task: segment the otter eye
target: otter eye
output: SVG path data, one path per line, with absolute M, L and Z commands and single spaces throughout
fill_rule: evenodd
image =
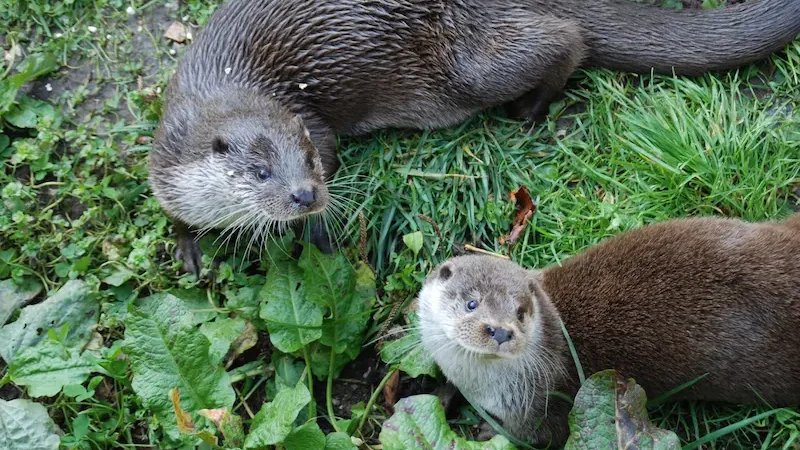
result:
M 270 176 L 271 175 L 268 169 L 264 167 L 259 167 L 256 172 L 256 175 L 258 179 L 262 181 L 267 180 Z
M 475 300 L 472 300 L 467 303 L 466 307 L 468 311 L 473 311 L 477 308 L 478 304 L 479 303 Z

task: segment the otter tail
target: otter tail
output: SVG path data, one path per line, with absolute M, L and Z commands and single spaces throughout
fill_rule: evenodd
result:
M 585 31 L 590 51 L 588 65 L 638 73 L 649 73 L 652 69 L 657 73 L 668 74 L 699 75 L 709 71 L 728 70 L 762 59 L 785 46 L 800 34 L 800 0 L 749 0 L 743 3 L 711 10 L 680 10 L 661 8 L 635 3 L 630 0 L 588 0 L 583 2 L 563 2 L 569 10 L 565 12 L 578 19 Z M 580 7 L 568 6 L 578 3 Z

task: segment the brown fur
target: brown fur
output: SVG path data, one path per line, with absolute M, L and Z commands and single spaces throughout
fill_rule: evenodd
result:
M 208 139 L 200 139 L 216 132 L 214 116 L 237 111 L 235 99 L 246 99 L 245 104 L 265 104 L 266 113 L 255 121 L 246 107 L 236 114 L 246 126 L 258 124 L 251 132 L 290 143 L 282 158 L 263 158 L 270 145 L 262 145 L 253 152 L 233 152 L 229 159 L 234 166 L 269 164 L 276 175 L 299 169 L 290 154 L 298 148 L 290 133 L 309 133 L 323 168 L 318 174 L 328 178 L 337 168 L 334 134 L 363 134 L 383 127 L 434 128 L 453 125 L 483 109 L 505 104 L 514 116 L 531 120 L 546 113 L 550 102 L 559 95 L 572 71 L 581 66 L 599 66 L 643 72 L 695 74 L 738 66 L 765 57 L 800 34 L 800 2 L 793 0 L 751 0 L 746 3 L 712 11 L 677 11 L 644 6 L 625 0 L 317 0 L 229 0 L 213 16 L 186 53 L 167 91 L 166 109 L 151 153 L 151 181 L 157 198 L 173 218 L 197 229 L 215 224 L 189 221 L 185 209 L 200 208 L 181 199 L 169 204 L 170 180 L 180 170 L 212 171 L 208 165 L 192 166 L 213 154 Z M 286 123 L 295 115 L 301 115 L 306 129 L 298 132 Z M 200 120 L 200 110 L 210 128 L 197 127 Z M 270 206 L 256 203 L 251 207 L 273 212 Z M 274 219 L 282 223 L 286 218 L 276 212 Z
M 444 263 L 427 279 L 419 298 L 423 340 L 447 376 L 458 388 L 468 392 L 518 437 L 562 444 L 567 436 L 566 415 L 570 406 L 557 398 L 546 400 L 545 389 L 556 389 L 574 396 L 578 388 L 577 373 L 558 323 L 559 316 L 566 325 L 586 375 L 611 367 L 636 380 L 652 398 L 706 374 L 704 379 L 673 397 L 735 403 L 768 403 L 774 406 L 798 405 L 800 397 L 800 213 L 783 222 L 748 223 L 736 219 L 706 218 L 672 220 L 629 231 L 600 243 L 564 261 L 563 265 L 530 272 L 511 262 L 488 256 L 456 257 Z M 496 357 L 465 357 L 461 347 L 473 345 L 470 337 L 445 332 L 450 326 L 461 331 L 462 321 L 449 313 L 452 304 L 461 311 L 465 285 L 482 296 L 496 298 L 505 310 L 517 306 L 522 298 L 533 295 L 541 339 L 533 331 L 523 335 L 532 351 L 520 352 L 516 358 L 500 358 L 505 365 L 500 371 Z M 566 367 L 570 376 L 562 376 L 557 369 L 522 372 L 534 395 L 522 395 L 514 388 L 521 380 L 503 381 L 499 374 L 512 372 L 507 361 L 516 361 L 515 367 L 527 367 L 542 359 L 540 355 L 559 355 L 551 368 Z M 480 317 L 495 317 L 496 305 L 488 302 Z M 514 392 L 509 399 L 497 402 L 507 392 Z M 544 415 L 543 428 L 535 426 Z

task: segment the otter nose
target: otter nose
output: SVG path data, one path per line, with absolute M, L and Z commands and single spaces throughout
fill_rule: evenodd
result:
M 495 328 L 487 325 L 487 331 L 492 338 L 500 344 L 511 340 L 513 336 L 513 332 L 500 328 Z
M 315 194 L 313 190 L 301 190 L 291 194 L 292 201 L 299 206 L 305 207 L 309 207 L 313 205 L 315 200 Z

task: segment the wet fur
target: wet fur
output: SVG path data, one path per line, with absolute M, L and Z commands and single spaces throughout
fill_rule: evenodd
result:
M 751 0 L 744 4 L 711 11 L 677 11 L 639 5 L 627 0 L 385 0 L 231 0 L 221 6 L 186 52 L 167 90 L 166 108 L 151 152 L 151 181 L 155 195 L 173 219 L 185 223 L 179 229 L 196 229 L 220 222 L 243 194 L 238 185 L 219 187 L 228 182 L 213 157 L 210 143 L 217 131 L 215 116 L 231 118 L 230 132 L 264 136 L 284 153 L 274 160 L 274 173 L 285 175 L 298 170 L 305 155 L 290 156 L 300 148 L 295 142 L 308 133 L 321 169 L 312 171 L 310 177 L 328 179 L 336 170 L 335 134 L 360 134 L 383 128 L 437 128 L 455 124 L 484 109 L 504 104 L 513 116 L 532 120 L 545 114 L 575 68 L 594 65 L 641 72 L 698 74 L 706 71 L 735 67 L 767 56 L 800 34 L 800 2 L 792 0 Z M 247 209 L 263 209 L 262 217 L 280 220 L 286 215 L 271 202 L 252 202 Z M 245 151 L 233 155 L 239 166 L 252 165 L 259 157 Z M 303 129 L 291 126 L 295 116 L 302 116 Z M 231 200 L 221 203 L 203 200 L 224 197 Z M 192 183 L 209 178 L 210 184 Z
M 565 261 L 563 265 L 530 272 L 508 261 L 488 256 L 462 256 L 447 261 L 429 276 L 419 296 L 423 343 L 436 359 L 448 379 L 500 419 L 513 435 L 540 442 L 563 443 L 567 436 L 566 416 L 570 406 L 562 400 L 545 395 L 545 387 L 574 395 L 578 389 L 577 374 L 558 323 L 559 316 L 564 321 L 586 374 L 613 367 L 634 378 L 652 398 L 708 373 L 704 379 L 675 397 L 733 403 L 768 403 L 776 407 L 800 404 L 800 259 L 800 213 L 781 223 L 748 223 L 736 219 L 704 218 L 673 220 L 636 229 L 604 241 Z M 452 309 L 461 305 L 464 286 L 477 287 L 482 295 L 503 299 L 491 308 L 515 306 L 521 297 L 530 297 L 536 303 L 534 320 L 540 330 L 526 335 L 528 350 L 509 366 L 497 365 L 494 360 L 468 356 L 447 331 L 461 327 Z M 522 367 L 534 364 L 549 370 L 548 374 L 521 372 Z M 547 405 L 544 426 L 537 429 L 537 420 L 528 411 L 540 419 Z M 452 275 L 446 280 L 441 279 L 443 267 Z M 558 367 L 565 367 L 570 376 L 563 376 Z

